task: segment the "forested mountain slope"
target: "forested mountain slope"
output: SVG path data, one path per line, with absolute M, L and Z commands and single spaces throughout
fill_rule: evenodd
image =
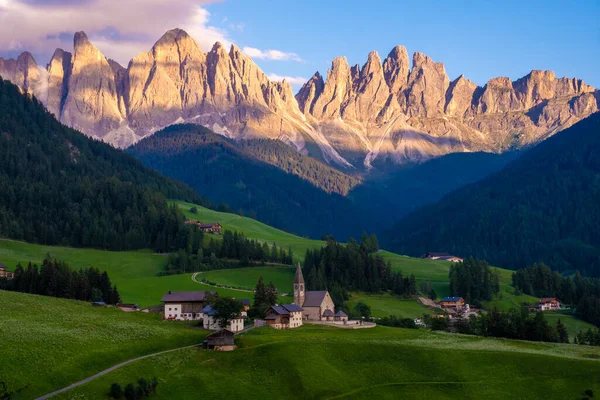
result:
M 118 249 L 150 247 L 166 249 L 168 242 L 177 236 L 180 216 L 176 211 L 168 208 L 166 198 L 176 198 L 208 204 L 189 187 L 165 177 L 145 167 L 136 159 L 106 144 L 91 139 L 72 129 L 60 124 L 35 98 L 22 94 L 16 86 L 0 79 L 0 180 L 0 236 L 38 243 Z
M 600 275 L 600 165 L 600 113 L 596 113 L 566 130 L 550 138 L 531 150 L 499 172 L 481 181 L 453 192 L 436 204 L 422 208 L 403 219 L 388 232 L 384 241 L 395 251 L 415 255 L 428 251 L 448 251 L 460 256 L 474 256 L 485 259 L 496 266 L 515 269 L 541 260 L 553 268 L 561 271 L 577 269 L 590 275 Z
M 304 236 L 319 237 L 324 234 L 332 234 L 342 239 L 358 235 L 373 223 L 364 217 L 364 213 L 354 206 L 350 200 L 338 194 L 347 192 L 358 180 L 317 161 L 287 148 L 283 143 L 272 140 L 244 141 L 236 142 L 214 133 L 204 127 L 188 124 L 170 126 L 143 140 L 126 151 L 139 158 L 145 165 L 171 177 L 182 181 L 196 189 L 213 202 L 226 202 L 234 211 L 239 209 L 265 223 Z

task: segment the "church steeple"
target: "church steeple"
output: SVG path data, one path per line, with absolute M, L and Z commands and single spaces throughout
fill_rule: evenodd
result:
M 305 298 L 305 284 L 300 263 L 298 263 L 295 275 L 294 282 L 294 303 L 299 306 L 303 306 Z

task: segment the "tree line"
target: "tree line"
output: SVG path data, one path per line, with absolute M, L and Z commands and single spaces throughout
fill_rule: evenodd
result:
M 554 326 L 549 324 L 542 312 L 536 312 L 532 314 L 527 307 L 523 307 L 519 310 L 513 308 L 506 312 L 501 312 L 496 308 L 492 309 L 489 313 L 482 313 L 478 316 L 473 315 L 466 319 L 457 319 L 454 325 L 450 325 L 448 320 L 444 318 L 430 318 L 428 322 L 432 330 L 454 330 L 459 333 L 490 337 L 494 337 L 533 341 L 554 342 L 569 343 L 569 338 L 567 330 L 564 324 L 559 320 Z
M 577 315 L 582 319 L 595 325 L 600 327 L 600 278 L 585 278 L 578 272 L 575 273 L 573 278 L 562 276 L 559 272 L 554 272 L 546 265 L 542 263 L 535 263 L 529 267 L 518 270 L 512 276 L 513 285 L 517 293 L 522 293 L 538 297 L 551 297 L 559 299 L 563 303 L 575 306 Z
M 462 262 L 451 265 L 449 273 L 450 291 L 453 296 L 459 296 L 464 298 L 467 303 L 474 304 L 478 304 L 482 301 L 491 300 L 494 294 L 498 293 L 500 289 L 499 279 L 499 275 L 497 271 L 490 268 L 486 261 L 469 258 Z
M 185 245 L 176 252 L 171 252 L 164 274 L 167 275 L 192 272 L 206 271 L 216 269 L 236 268 L 242 266 L 250 266 L 267 262 L 290 265 L 293 263 L 294 253 L 290 246 L 286 251 L 283 247 L 278 247 L 275 242 L 270 245 L 266 242 L 262 243 L 256 240 L 247 238 L 244 234 L 236 231 L 224 230 L 222 240 L 211 239 L 207 244 L 204 240 L 204 233 L 193 225 L 189 225 L 191 232 L 183 238 Z
M 407 277 L 400 272 L 393 271 L 391 264 L 375 253 L 378 249 L 377 239 L 375 235 L 368 236 L 363 234 L 360 244 L 352 237 L 346 245 L 339 244 L 333 237 L 327 237 L 326 245 L 320 249 L 307 250 L 305 255 L 303 273 L 308 290 L 329 290 L 336 307 L 343 308 L 343 302 L 349 298 L 348 291 L 362 291 L 372 293 L 383 291 L 390 291 L 395 294 L 407 296 L 414 296 L 417 292 L 416 278 L 412 275 Z
M 116 285 L 112 284 L 107 272 L 92 267 L 76 270 L 66 263 L 53 258 L 47 255 L 39 268 L 36 264 L 29 263 L 26 269 L 19 263 L 15 270 L 13 279 L 0 279 L 0 289 L 32 294 L 85 301 L 102 301 L 108 304 L 118 304 L 121 300 Z

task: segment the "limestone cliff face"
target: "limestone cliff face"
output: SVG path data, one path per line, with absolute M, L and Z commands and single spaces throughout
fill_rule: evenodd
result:
M 363 65 L 350 66 L 345 57 L 334 58 L 325 80 L 318 71 L 303 86 L 295 96 L 288 82 L 271 82 L 260 68 L 234 44 L 228 49 L 218 42 L 206 54 L 184 30 L 175 29 L 165 33 L 150 50 L 134 57 L 126 68 L 106 58 L 81 31 L 75 34 L 73 54 L 57 49 L 46 68 L 40 68 L 28 52 L 15 59 L 0 59 L 0 75 L 16 83 L 23 91 L 38 97 L 60 121 L 119 147 L 126 147 L 168 125 L 180 122 L 198 123 L 234 139 L 265 137 L 281 140 L 301 151 L 343 167 L 368 167 L 385 160 L 397 163 L 414 162 L 457 151 L 501 151 L 538 142 L 599 110 L 600 93 L 576 78 L 557 78 L 552 71 L 534 71 L 515 82 L 505 77 L 492 78 L 481 88 L 462 75 L 451 82 L 442 64 L 421 53 L 414 53 L 411 67 L 406 49 L 401 46 L 394 47 L 382 62 L 377 52 L 371 52 Z

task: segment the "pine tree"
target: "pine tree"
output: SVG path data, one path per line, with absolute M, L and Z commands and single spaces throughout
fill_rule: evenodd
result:
M 564 324 L 563 325 L 560 319 L 557 322 L 556 327 L 556 331 L 558 336 L 559 342 L 564 343 L 569 343 L 569 339 L 568 332 Z

